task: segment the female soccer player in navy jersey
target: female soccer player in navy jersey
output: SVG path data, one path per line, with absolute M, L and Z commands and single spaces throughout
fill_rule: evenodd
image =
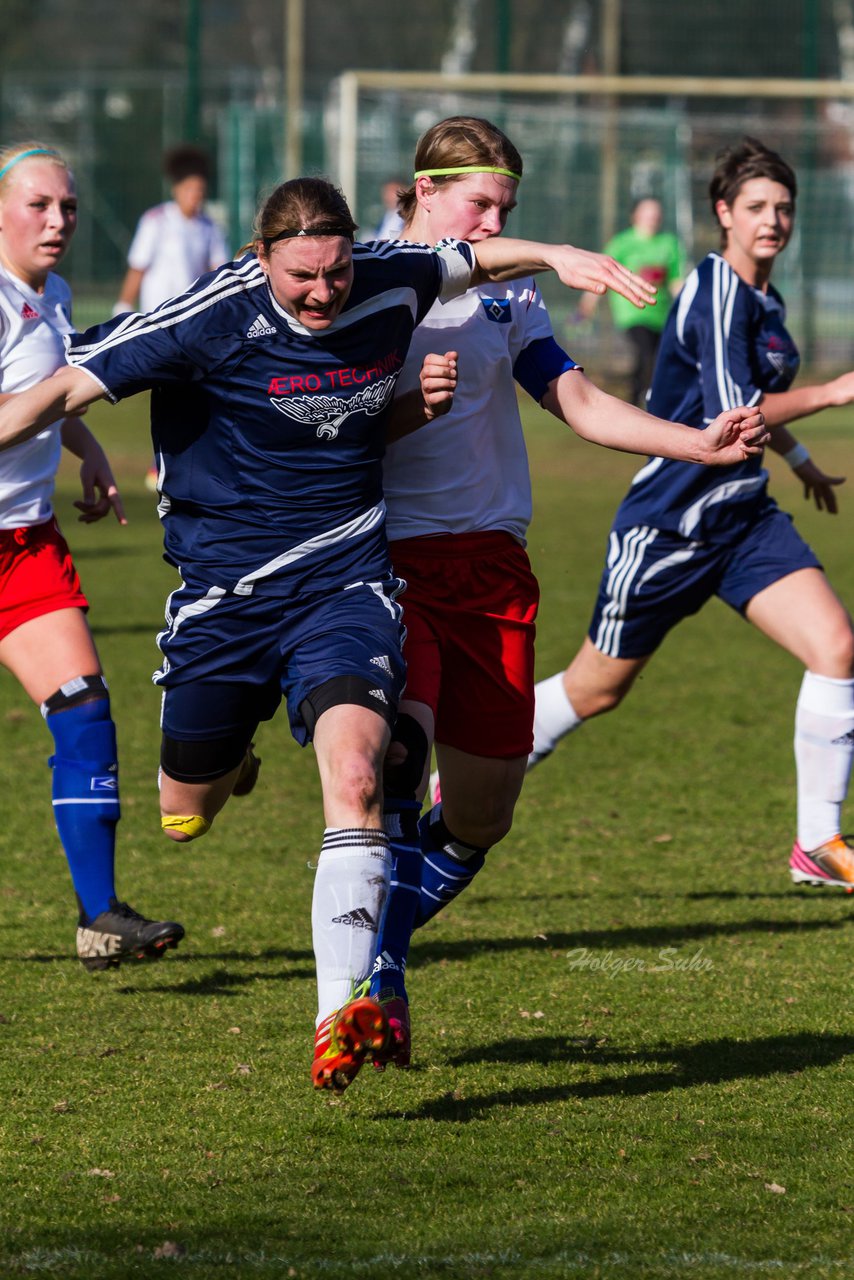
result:
M 579 724 L 618 705 L 669 630 L 716 594 L 806 666 L 796 710 L 797 834 L 790 860 L 790 873 L 795 883 L 854 886 L 854 852 L 841 835 L 841 808 L 848 788 L 854 745 L 854 633 L 849 615 L 828 582 L 815 555 L 767 493 L 768 476 L 757 457 L 719 474 L 654 457 L 637 475 L 611 526 L 608 556 L 589 634 L 569 668 L 538 685 L 533 765 Z M 757 140 L 746 138 L 720 157 L 710 184 L 711 206 L 721 228 L 721 251 L 710 253 L 689 277 L 665 328 L 649 401 L 649 411 L 699 427 L 727 405 L 759 405 L 771 430 L 770 447 L 788 462 L 821 509 L 836 512 L 834 488 L 842 480 L 824 475 L 785 426 L 791 421 L 854 400 L 854 372 L 824 384 L 789 389 L 798 367 L 798 353 L 786 328 L 784 302 L 769 280 L 774 263 L 791 238 L 795 215 L 796 177 L 784 159 Z
M 387 1014 L 376 1001 L 352 992 L 370 974 L 389 883 L 390 858 L 382 818 L 380 773 L 404 680 L 398 579 L 389 565 L 381 471 L 386 418 L 415 326 L 437 298 L 463 293 L 473 281 L 506 278 L 523 270 L 555 269 L 564 282 L 601 291 L 608 283 L 643 302 L 644 285 L 611 260 L 563 246 L 530 245 L 516 241 L 438 245 L 353 244 L 355 225 L 341 193 L 321 179 L 296 179 L 277 188 L 259 213 L 253 252 L 197 281 L 188 292 L 146 315 L 119 319 L 74 338 L 67 368 L 0 411 L 0 442 L 23 438 L 51 413 L 75 411 L 102 397 L 115 400 L 149 387 L 167 559 L 179 569 L 182 584 L 169 598 L 156 682 L 164 689 L 161 805 L 164 830 L 180 841 L 204 834 L 231 792 L 258 721 L 270 718 L 284 695 L 294 737 L 314 744 L 322 786 L 326 828 L 315 881 L 312 917 L 319 1004 L 312 1079 L 317 1087 L 341 1090 L 354 1078 L 367 1054 L 384 1048 L 388 1033 Z M 453 353 L 435 359 L 426 380 L 425 401 L 442 407 L 455 384 Z M 720 423 L 719 445 L 741 457 L 741 433 L 758 429 L 762 416 L 740 409 Z
M 156 957 L 183 937 L 183 927 L 173 922 L 152 922 L 116 900 L 114 873 L 115 835 L 119 809 L 116 739 L 106 682 L 85 616 L 88 604 L 51 506 L 55 477 L 63 446 L 82 461 L 83 500 L 76 503 L 84 522 L 97 521 L 112 511 L 124 523 L 121 504 L 106 456 L 81 419 L 59 412 L 46 418 L 40 431 L 0 456 L 0 661 L 41 709 L 55 742 L 52 766 L 54 815 L 78 899 L 77 954 L 87 969 L 106 969 L 128 958 Z M 71 333 L 69 288 L 53 270 L 68 249 L 78 219 L 75 180 L 60 154 L 38 142 L 28 142 L 0 149 L 0 403 L 45 378 L 64 363 L 63 338 Z

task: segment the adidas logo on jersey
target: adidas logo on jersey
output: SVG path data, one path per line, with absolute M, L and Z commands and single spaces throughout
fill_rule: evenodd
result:
M 391 666 L 387 655 L 383 655 L 381 656 L 373 657 L 370 661 L 372 665 L 376 665 L 381 670 L 390 675 L 391 673 Z
M 255 320 L 246 333 L 247 338 L 252 339 L 264 336 L 276 334 L 276 329 L 267 322 L 263 316 L 259 313 Z
M 332 918 L 333 923 L 348 925 L 355 928 L 369 930 L 377 933 L 377 925 L 370 913 L 364 908 L 357 908 Z
M 368 691 L 371 697 L 372 696 L 378 701 L 388 705 L 388 700 L 382 689 L 375 688 Z
M 25 301 L 21 311 L 21 318 L 26 321 L 40 318 L 39 312 L 30 305 L 29 302 Z

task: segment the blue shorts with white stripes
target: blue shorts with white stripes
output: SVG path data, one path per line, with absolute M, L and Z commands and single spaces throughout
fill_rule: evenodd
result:
M 284 695 L 292 733 L 301 746 L 310 738 L 300 710 L 309 693 L 337 675 L 364 677 L 386 708 L 396 709 L 405 681 L 402 614 L 396 598 L 403 586 L 400 579 L 390 576 L 380 582 L 360 582 L 316 597 L 285 598 L 259 591 L 247 596 L 185 584 L 168 598 L 166 630 L 157 637 L 164 661 L 152 678 L 164 691 L 161 727 L 169 737 L 184 741 L 217 739 L 245 729 L 250 737 L 259 721 L 271 719 Z
M 789 515 L 770 503 L 759 518 L 736 543 L 721 545 L 693 541 L 675 533 L 646 526 L 610 530 L 609 551 L 589 632 L 592 643 L 606 656 L 631 659 L 649 656 L 656 650 L 668 632 L 684 618 L 697 612 L 715 595 L 741 614 L 755 594 L 798 569 L 822 567 L 813 551 L 797 532 Z

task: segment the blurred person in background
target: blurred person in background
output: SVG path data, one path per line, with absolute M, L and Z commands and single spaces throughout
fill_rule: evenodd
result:
M 612 294 L 609 299 L 615 328 L 624 334 L 631 348 L 632 357 L 629 399 L 635 405 L 645 407 L 660 341 L 672 300 L 679 291 L 686 269 L 685 254 L 675 233 L 663 230 L 663 206 L 656 197 L 644 196 L 635 201 L 631 210 L 629 227 L 612 237 L 603 250 L 659 290 L 655 303 L 640 312 L 618 295 Z M 594 295 L 585 295 L 579 304 L 577 319 L 583 321 L 592 319 L 598 301 Z
M 383 183 L 381 191 L 384 212 L 373 238 L 379 240 L 395 240 L 403 229 L 404 223 L 399 208 L 399 199 L 401 190 L 404 184 L 396 180 L 389 180 Z
M 53 511 L 52 495 L 63 446 L 81 461 L 82 500 L 75 503 L 82 522 L 91 523 L 111 513 L 126 523 L 116 485 L 103 450 L 79 417 L 60 413 L 31 438 L 0 454 L 0 661 L 40 709 L 56 746 L 51 760 L 54 819 L 67 858 L 78 903 L 77 955 L 88 970 L 106 969 L 129 959 L 157 958 L 185 934 L 179 923 L 150 921 L 117 899 L 114 876 L 115 834 L 120 811 L 116 737 L 107 685 L 86 619 L 88 603 Z M 36 141 L 0 148 L 0 403 L 6 403 L 65 365 L 64 340 L 72 333 L 70 290 L 54 270 L 68 248 L 77 224 L 77 195 L 73 176 L 59 152 Z
M 230 257 L 223 233 L 204 208 L 210 178 L 210 164 L 207 154 L 195 145 L 182 144 L 165 152 L 163 167 L 171 189 L 171 199 L 149 208 L 140 218 L 128 252 L 128 268 L 113 310 L 114 317 L 132 311 L 138 306 L 141 312 L 151 311 L 169 298 L 182 294 L 199 276 L 223 264 Z M 152 464 L 145 475 L 146 486 L 153 491 L 157 488 L 157 468 Z

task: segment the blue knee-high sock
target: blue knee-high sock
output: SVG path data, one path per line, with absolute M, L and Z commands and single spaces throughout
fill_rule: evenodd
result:
M 384 810 L 384 822 L 393 859 L 389 899 L 378 937 L 377 955 L 371 976 L 370 993 L 375 999 L 382 992 L 393 990 L 396 995 L 406 998 L 405 975 L 409 946 L 419 899 L 422 860 L 418 823 L 421 805 L 418 801 L 387 798 Z
M 471 845 L 456 838 L 449 830 L 443 819 L 442 806 L 439 802 L 419 821 L 422 855 L 421 886 L 414 927 L 420 927 L 431 919 L 469 885 L 476 874 L 484 865 L 488 849 Z
M 115 897 L 114 858 L 116 825 L 120 817 L 116 736 L 108 699 L 102 697 L 48 714 L 45 720 L 53 736 L 57 751 L 49 760 L 53 775 L 53 802 L 55 823 L 66 855 L 73 883 L 80 904 L 81 924 L 87 924 L 110 906 L 110 900 Z

